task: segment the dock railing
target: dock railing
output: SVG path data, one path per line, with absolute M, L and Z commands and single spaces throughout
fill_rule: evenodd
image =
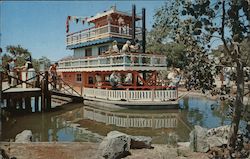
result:
M 136 101 L 163 101 L 174 100 L 178 99 L 178 94 L 177 90 L 111 90 L 105 89 L 87 88 L 83 88 L 83 96 L 88 97 L 103 99 L 110 100 L 117 100 Z

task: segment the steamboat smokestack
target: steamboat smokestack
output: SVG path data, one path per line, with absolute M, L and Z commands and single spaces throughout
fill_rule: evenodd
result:
M 135 41 L 135 37 L 136 23 L 136 6 L 134 5 L 132 5 L 132 43 L 133 45 Z
M 146 22 L 145 15 L 146 11 L 145 8 L 142 8 L 142 50 L 144 54 L 146 50 Z

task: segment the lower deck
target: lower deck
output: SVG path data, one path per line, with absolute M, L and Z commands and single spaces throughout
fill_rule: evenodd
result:
M 61 76 L 63 80 L 76 90 L 87 100 L 103 101 L 114 104 L 119 105 L 172 105 L 178 103 L 178 89 L 173 86 L 170 87 L 167 83 L 163 83 L 157 71 L 94 71 L 92 72 L 62 72 Z

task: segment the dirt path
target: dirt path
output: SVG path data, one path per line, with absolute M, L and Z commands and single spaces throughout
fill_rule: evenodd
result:
M 98 143 L 76 142 L 69 142 L 65 143 L 59 142 L 61 143 L 55 142 L 43 142 L 21 143 L 15 143 L 1 142 L 0 147 L 5 150 L 5 151 L 9 157 L 16 157 L 16 159 L 100 159 L 97 152 L 98 148 Z M 191 152 L 187 149 L 179 148 L 178 149 L 167 145 L 160 145 L 156 144 L 158 145 L 153 145 L 154 149 L 144 149 L 130 150 L 131 154 L 125 158 L 132 159 L 180 159 L 191 158 L 208 159 L 207 154 L 203 153 L 195 153 Z

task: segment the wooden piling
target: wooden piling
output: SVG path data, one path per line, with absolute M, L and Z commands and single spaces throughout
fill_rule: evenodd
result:
M 10 109 L 10 98 L 8 98 L 6 99 L 6 103 L 7 109 L 11 110 Z
M 48 78 L 48 71 L 45 71 L 45 88 L 46 86 L 45 90 L 46 104 L 46 111 L 47 111 L 51 109 L 51 93 L 49 91 L 48 87 L 49 83 Z
M 3 78 L 1 70 L 0 71 L 0 109 L 1 107 L 3 102 L 2 93 L 2 78 Z
M 38 112 L 39 110 L 39 96 L 35 96 L 35 101 L 34 106 L 35 110 L 33 111 Z M 37 74 L 36 77 L 35 87 L 38 88 L 40 87 L 40 74 Z
M 23 102 L 22 98 L 19 98 L 18 101 L 19 110 L 23 110 Z
M 38 112 L 39 110 L 39 96 L 35 96 L 34 108 L 35 110 L 33 111 Z
M 12 99 L 12 106 L 14 111 L 18 110 L 17 109 L 17 99 Z
M 25 100 L 25 110 L 28 112 L 32 112 L 31 101 L 31 97 L 26 97 Z
M 46 108 L 46 103 L 45 92 L 44 88 L 45 90 L 45 80 L 42 80 L 41 83 L 41 111 L 44 112 Z
M 47 110 L 50 110 L 51 108 L 51 94 L 48 90 L 47 92 L 47 99 L 46 97 Z
M 45 71 L 45 77 L 43 81 L 42 79 L 42 85 L 41 90 L 42 88 L 42 93 L 41 97 L 42 97 L 41 103 L 42 107 L 42 111 L 47 111 L 51 109 L 51 93 L 49 92 L 48 85 L 49 85 L 48 78 L 48 71 Z

